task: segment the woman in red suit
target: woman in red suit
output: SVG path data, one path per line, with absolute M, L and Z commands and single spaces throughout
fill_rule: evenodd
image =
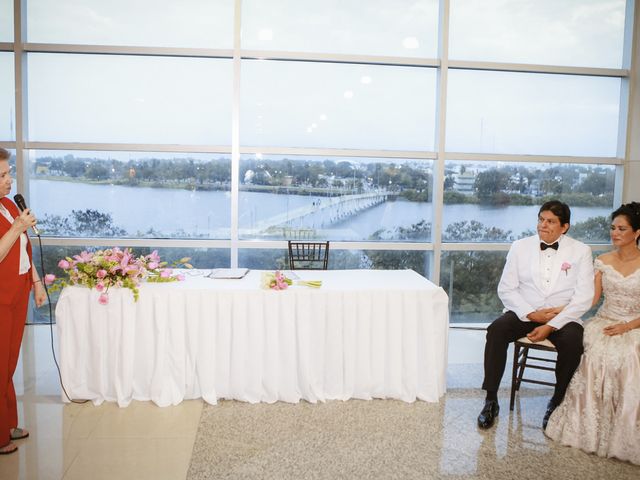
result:
M 9 454 L 17 451 L 17 446 L 11 441 L 27 437 L 29 433 L 24 429 L 18 428 L 17 403 L 12 378 L 16 368 L 25 324 L 30 290 L 34 287 L 34 297 L 37 307 L 46 301 L 46 293 L 37 272 L 32 263 L 31 246 L 25 231 L 36 224 L 36 220 L 32 213 L 27 209 L 21 213 L 13 202 L 6 197 L 11 191 L 12 180 L 10 174 L 9 161 L 10 153 L 0 148 L 0 454 Z

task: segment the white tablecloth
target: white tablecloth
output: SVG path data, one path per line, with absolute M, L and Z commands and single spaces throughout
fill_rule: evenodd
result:
M 175 405 L 185 399 L 200 398 L 213 405 L 221 398 L 255 402 L 298 402 L 302 399 L 313 402 L 335 399 L 393 398 L 411 402 L 417 399 L 435 402 L 445 393 L 448 331 L 448 300 L 444 291 L 413 271 L 332 270 L 296 272 L 301 278 L 323 280 L 321 289 L 297 286 L 281 291 L 260 289 L 260 271 L 252 271 L 242 280 L 217 280 L 201 277 L 189 277 L 183 282 L 141 285 L 138 303 L 128 289 L 110 289 L 108 306 L 99 305 L 97 291 L 81 287 L 67 287 L 62 292 L 56 308 L 61 373 L 65 388 L 72 398 L 92 400 L 95 404 L 116 400 L 120 406 L 127 406 L 133 400 L 150 400 L 161 406 Z

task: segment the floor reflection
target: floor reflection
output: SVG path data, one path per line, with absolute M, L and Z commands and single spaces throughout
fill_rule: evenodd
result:
M 609 459 L 604 459 L 553 443 L 542 433 L 541 422 L 551 391 L 549 387 L 523 388 L 516 398 L 514 412 L 509 412 L 508 379 L 503 382 L 499 395 L 501 410 L 495 426 L 487 431 L 477 429 L 476 418 L 483 403 L 483 393 L 478 387 L 481 381 L 484 332 L 452 333 L 448 374 L 448 392 L 439 403 L 407 403 L 390 400 L 287 404 L 249 404 L 226 400 L 213 407 L 198 401 L 186 401 L 175 407 L 160 408 L 149 402 L 134 402 L 125 409 L 113 404 L 62 404 L 57 372 L 51 356 L 50 332 L 47 326 L 28 327 L 16 378 L 21 422 L 31 431 L 31 438 L 18 441 L 19 453 L 0 457 L 0 478 L 4 480 L 33 479 L 122 479 L 279 478 L 376 478 L 517 479 L 573 478 L 581 480 L 611 478 L 619 480 L 640 478 L 640 467 Z

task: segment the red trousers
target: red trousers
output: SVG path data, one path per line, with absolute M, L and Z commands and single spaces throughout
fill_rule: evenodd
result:
M 17 277 L 17 281 L 25 283 L 23 287 L 19 289 L 9 305 L 0 303 L 0 447 L 10 443 L 10 430 L 17 427 L 18 419 L 16 396 L 12 378 L 16 368 L 25 326 L 28 303 L 32 280 L 31 271 Z

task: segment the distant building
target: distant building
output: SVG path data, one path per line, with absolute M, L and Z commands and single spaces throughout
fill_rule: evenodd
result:
M 38 175 L 48 175 L 50 172 L 49 165 L 43 164 L 38 164 L 36 165 L 35 174 Z
M 454 176 L 454 180 L 453 189 L 454 191 L 468 195 L 474 194 L 474 188 L 476 177 L 475 173 L 468 171 L 463 172 L 465 173 L 458 174 Z

